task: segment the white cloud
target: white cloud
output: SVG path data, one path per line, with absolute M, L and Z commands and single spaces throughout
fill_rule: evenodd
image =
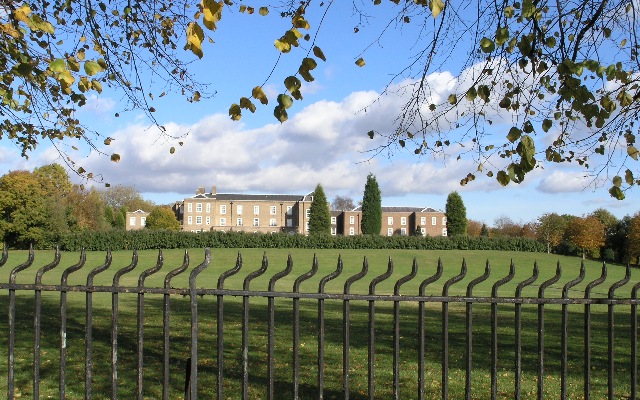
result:
M 593 178 L 585 175 L 585 172 L 571 171 L 553 171 L 541 179 L 538 185 L 538 190 L 539 190 L 545 193 L 560 193 L 583 192 L 592 182 Z

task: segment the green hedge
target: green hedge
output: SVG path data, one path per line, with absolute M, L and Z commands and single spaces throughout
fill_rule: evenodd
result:
M 220 232 L 216 231 L 200 233 L 144 230 L 127 232 L 114 230 L 106 232 L 83 232 L 64 235 L 59 240 L 60 250 L 71 251 L 78 251 L 84 248 L 91 251 L 120 250 L 133 250 L 189 248 L 293 248 L 330 249 L 402 249 L 425 250 L 490 250 L 540 252 L 546 252 L 545 244 L 532 239 L 503 237 L 496 238 L 459 236 L 450 238 L 444 237 L 398 236 L 309 236 L 282 234 L 263 234 L 236 232 Z

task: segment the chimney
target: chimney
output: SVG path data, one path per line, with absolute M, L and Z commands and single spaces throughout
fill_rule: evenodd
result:
M 214 197 L 217 193 L 217 190 L 216 185 L 213 185 L 211 191 L 211 193 Z
M 205 191 L 204 187 L 199 187 L 196 192 L 196 195 L 204 194 L 204 189 Z

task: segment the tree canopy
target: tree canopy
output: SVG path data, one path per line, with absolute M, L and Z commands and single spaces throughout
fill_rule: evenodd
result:
M 447 235 L 451 237 L 453 236 L 464 235 L 467 233 L 467 223 L 466 208 L 460 195 L 457 192 L 453 192 L 448 195 L 445 206 L 445 210 L 447 219 Z
M 363 234 L 374 235 L 379 235 L 382 227 L 382 217 L 381 192 L 375 176 L 372 174 L 368 174 L 364 190 L 362 204 L 362 213 L 361 230 Z
M 168 230 L 179 231 L 181 228 L 181 224 L 177 219 L 174 212 L 168 207 L 164 207 L 160 206 L 158 207 L 154 207 L 149 214 L 146 219 L 145 228 L 155 230 Z
M 407 148 L 419 155 L 450 155 L 474 162 L 474 167 L 459 181 L 464 186 L 484 174 L 504 185 L 522 182 L 528 173 L 546 164 L 575 163 L 597 178 L 596 185 L 609 178 L 610 195 L 621 200 L 626 190 L 640 183 L 636 141 L 639 105 L 638 10 L 634 0 L 506 1 L 499 4 L 485 0 L 443 0 L 389 1 L 376 0 L 368 4 L 353 2 L 354 35 L 365 33 L 369 15 L 388 17 L 389 23 L 382 32 L 371 32 L 371 45 L 353 50 L 355 63 L 365 76 L 367 55 L 385 48 L 374 45 L 389 32 L 415 27 L 411 54 L 407 54 L 407 66 L 391 77 L 384 96 L 400 92 L 409 93 L 390 131 L 362 131 L 363 135 L 385 137 L 377 152 Z M 298 69 L 268 79 L 280 81 L 277 95 L 267 95 L 264 82 L 247 82 L 236 103 L 229 105 L 229 117 L 239 121 L 244 111 L 255 112 L 260 105 L 271 105 L 275 119 L 284 123 L 294 102 L 302 100 L 302 86 L 314 80 L 313 71 L 340 42 L 323 42 L 322 31 L 331 22 L 350 24 L 345 15 L 333 12 L 336 2 L 312 0 L 276 2 L 255 8 L 242 2 L 203 0 L 196 4 L 186 1 L 162 2 L 150 1 L 53 0 L 48 2 L 4 2 L 0 9 L 1 78 L 0 85 L 1 138 L 16 143 L 25 156 L 43 140 L 49 140 L 63 153 L 75 148 L 67 139 L 84 141 L 116 162 L 122 157 L 105 149 L 112 140 L 86 128 L 75 112 L 87 103 L 88 96 L 100 95 L 104 89 L 117 90 L 125 101 L 122 110 L 140 109 L 156 124 L 154 101 L 169 93 L 182 93 L 187 101 L 195 102 L 208 95 L 202 78 L 190 73 L 189 62 L 206 54 L 206 43 L 222 39 L 216 30 L 225 13 L 233 11 L 272 18 L 283 27 L 283 35 L 273 38 L 276 51 L 299 59 Z M 95 176 L 74 163 L 74 157 L 64 157 L 77 173 Z M 446 90 L 435 82 L 445 82 Z
M 309 224 L 309 235 L 329 235 L 331 232 L 331 215 L 328 202 L 323 187 L 319 183 L 315 189 L 313 195 L 313 199 L 310 207 Z

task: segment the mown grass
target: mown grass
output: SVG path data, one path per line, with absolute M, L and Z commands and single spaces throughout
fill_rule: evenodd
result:
M 540 274 L 538 280 L 524 291 L 523 296 L 537 297 L 539 284 L 553 276 L 558 262 L 562 265 L 562 279 L 544 292 L 546 297 L 559 297 L 564 284 L 578 276 L 581 260 L 553 255 L 486 251 L 393 251 L 271 250 L 267 252 L 269 266 L 265 274 L 251 282 L 251 290 L 266 291 L 272 275 L 285 269 L 289 253 L 294 261 L 293 272 L 276 283 L 275 290 L 291 292 L 294 279 L 310 269 L 314 253 L 318 256 L 319 272 L 301 285 L 301 291 L 317 292 L 319 280 L 336 269 L 338 256 L 342 257 L 344 270 L 340 277 L 326 284 L 326 292 L 342 293 L 346 279 L 361 271 L 365 255 L 369 266 L 369 274 L 351 286 L 351 293 L 368 293 L 371 280 L 386 271 L 391 256 L 395 268 L 391 277 L 376 286 L 376 294 L 391 294 L 397 280 L 409 273 L 415 256 L 419 266 L 417 277 L 402 287 L 401 294 L 416 295 L 421 281 L 435 273 L 438 258 L 442 259 L 444 270 L 442 278 L 427 288 L 428 294 L 440 295 L 445 281 L 459 274 L 463 258 L 468 268 L 467 276 L 449 290 L 450 295 L 464 295 L 470 281 L 484 273 L 486 262 L 490 259 L 491 277 L 473 289 L 474 296 L 489 296 L 494 282 L 507 275 L 511 261 L 517 266 L 514 280 L 501 287 L 499 296 L 513 297 L 517 284 L 531 276 L 534 262 L 538 263 Z M 43 398 L 58 398 L 60 330 L 59 292 L 43 293 L 40 391 Z M 111 340 L 111 293 L 93 293 L 93 396 L 98 399 L 111 397 L 110 346 Z M 162 295 L 145 294 L 144 395 L 150 399 L 161 398 L 162 366 Z M 136 381 L 136 294 L 119 294 L 119 351 L 118 398 L 133 398 Z M 84 392 L 85 293 L 69 293 L 68 318 L 67 396 L 82 399 Z M 205 296 L 198 300 L 199 324 L 199 393 L 202 398 L 216 398 L 216 297 Z M 19 292 L 17 296 L 16 393 L 27 398 L 32 396 L 34 292 Z M 249 398 L 266 398 L 267 332 L 268 311 L 265 298 L 253 298 L 250 305 Z M 242 383 L 241 346 L 242 298 L 225 297 L 224 393 L 226 398 L 239 398 Z M 367 391 L 368 301 L 350 301 L 351 310 L 350 337 L 350 398 L 365 399 Z M 190 316 L 189 299 L 178 295 L 171 298 L 171 398 L 183 398 L 185 361 L 190 353 Z M 317 300 L 301 299 L 300 393 L 302 398 L 317 399 Z M 342 300 L 326 300 L 325 399 L 342 398 Z M 474 304 L 473 309 L 473 399 L 490 398 L 490 304 Z M 390 398 L 392 391 L 393 327 L 392 303 L 380 300 L 376 305 L 376 353 L 375 370 L 376 398 Z M 291 398 L 292 299 L 276 298 L 275 374 L 277 398 Z M 401 398 L 415 398 L 417 381 L 417 303 L 402 303 L 400 331 Z M 464 395 L 465 365 L 465 303 L 449 303 L 449 392 L 452 399 Z M 499 305 L 498 389 L 500 398 L 513 398 L 515 342 L 514 325 L 514 305 Z M 442 327 L 442 308 L 440 303 L 427 303 L 426 323 L 427 357 L 425 390 L 428 398 L 439 398 L 441 389 Z M 545 305 L 545 398 L 557 398 L 560 392 L 560 363 L 561 311 L 559 306 Z M 606 306 L 592 306 L 592 398 L 607 397 L 607 323 Z M 572 305 L 569 310 L 568 398 L 582 398 L 584 344 L 582 323 L 584 306 Z M 537 387 L 537 305 L 523 305 L 523 361 L 522 398 L 535 398 Z M 622 398 L 630 394 L 630 306 L 617 306 L 615 318 L 616 396 Z M 238 249 L 215 249 L 209 267 L 198 276 L 197 287 L 216 287 L 218 276 L 235 265 Z M 246 275 L 260 268 L 264 251 L 259 249 L 242 249 L 243 269 L 224 283 L 226 289 L 241 289 Z M 161 287 L 166 273 L 182 264 L 184 251 L 164 251 L 164 267 L 146 280 L 146 286 Z M 138 267 L 120 279 L 121 286 L 136 286 L 141 272 L 156 265 L 158 252 L 140 252 Z M 115 271 L 131 263 L 131 252 L 115 252 L 111 268 L 95 277 L 94 285 L 110 285 Z M 85 284 L 89 271 L 105 262 L 105 253 L 88 253 L 85 268 L 70 275 L 69 284 Z M 18 275 L 18 283 L 33 283 L 36 270 L 53 260 L 53 252 L 37 252 L 35 264 Z M 606 281 L 592 291 L 592 297 L 606 297 L 608 288 L 624 276 L 625 268 L 614 265 L 608 267 Z M 61 266 L 45 274 L 43 284 L 59 284 L 62 270 L 78 261 L 78 252 L 62 255 Z M 601 275 L 601 263 L 589 261 L 585 263 L 586 278 L 574 288 L 576 297 L 581 297 L 587 284 Z M 13 251 L 6 266 L 0 268 L 0 282 L 8 282 L 10 270 L 27 259 L 27 252 Z M 630 282 L 615 292 L 618 296 L 627 297 L 640 275 L 633 269 Z M 203 249 L 190 250 L 190 271 L 204 259 Z M 6 391 L 7 364 L 0 362 L 0 390 Z M 187 273 L 173 278 L 172 287 L 187 287 Z M 0 356 L 6 360 L 7 335 L 0 336 Z M 0 316 L 1 332 L 7 332 L 7 312 Z M 8 294 L 0 294 L 0 305 L 7 310 Z

